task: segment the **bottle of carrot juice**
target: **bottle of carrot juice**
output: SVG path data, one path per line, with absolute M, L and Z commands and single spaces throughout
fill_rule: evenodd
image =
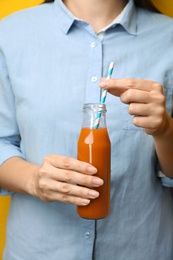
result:
M 80 135 L 78 141 L 78 159 L 89 163 L 96 167 L 98 171 L 96 175 L 104 180 L 104 184 L 96 189 L 100 194 L 98 198 L 91 200 L 90 204 L 86 206 L 78 206 L 77 209 L 78 215 L 83 218 L 92 219 L 98 219 L 107 217 L 110 211 L 110 168 L 111 146 L 106 125 L 106 104 L 84 104 L 83 109 L 83 121 L 81 130 Z M 99 114 L 99 122 L 96 123 L 96 119 Z

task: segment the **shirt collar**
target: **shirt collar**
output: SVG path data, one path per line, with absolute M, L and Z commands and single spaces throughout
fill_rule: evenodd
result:
M 127 4 L 122 11 L 113 21 L 114 22 L 110 22 L 112 23 L 108 25 L 97 32 L 98 35 L 100 32 L 104 32 L 109 28 L 115 25 L 120 23 L 125 13 L 129 3 L 127 3 Z
M 126 7 L 125 6 L 125 11 L 124 11 L 122 16 L 121 17 L 120 15 L 121 19 L 115 19 L 108 28 L 117 24 L 119 24 L 130 34 L 136 35 L 137 31 L 137 12 L 136 7 L 133 0 L 129 0 L 129 1 Z M 55 0 L 54 4 L 55 8 L 55 12 L 58 13 L 58 17 L 59 23 L 64 33 L 67 34 L 75 21 L 77 20 L 68 9 L 67 9 L 62 0 Z
M 129 0 L 129 3 L 128 3 L 126 11 L 121 20 L 120 23 L 129 34 L 136 35 L 137 33 L 137 9 L 135 5 L 133 0 Z

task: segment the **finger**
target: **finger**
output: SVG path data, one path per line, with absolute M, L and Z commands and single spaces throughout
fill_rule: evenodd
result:
M 87 187 L 98 187 L 102 185 L 103 185 L 103 180 L 96 176 L 89 175 L 80 173 L 75 171 L 67 170 L 56 168 L 54 166 L 47 164 L 48 165 L 43 165 L 45 166 L 41 168 L 39 173 L 41 180 L 44 175 L 46 178 L 47 179 L 53 179 L 57 181 L 72 183 L 76 183 Z
M 150 103 L 148 104 L 135 103 L 131 103 L 128 107 L 128 112 L 130 115 L 141 116 L 152 116 L 153 118 L 157 117 L 159 118 L 163 118 L 165 114 L 165 110 L 164 106 L 157 106 Z
M 94 199 L 98 197 L 99 196 L 99 192 L 98 191 L 74 184 L 66 183 L 67 182 L 62 182 L 51 180 L 50 180 L 43 185 L 43 183 L 40 183 L 40 190 L 49 194 L 56 192 L 68 195 L 76 196 L 89 199 Z
M 150 115 L 150 105 L 143 104 L 137 103 L 130 103 L 130 105 L 128 107 L 128 112 L 130 115 L 139 116 L 146 116 Z
M 127 90 L 128 90 L 128 86 L 123 86 L 118 84 L 118 79 L 110 79 L 102 78 L 99 84 L 99 87 L 102 88 L 107 89 L 107 91 L 116 96 L 120 96 L 121 94 Z
M 90 202 L 90 200 L 88 199 L 80 198 L 82 197 L 71 196 L 64 194 L 65 195 L 61 194 L 57 194 L 56 196 L 58 197 L 55 199 L 64 203 L 67 203 L 76 205 L 81 206 L 85 206 L 89 204 Z
M 85 206 L 89 204 L 90 203 L 90 199 L 81 198 L 81 197 L 72 196 L 67 194 L 63 194 L 55 192 L 51 194 L 51 197 L 50 201 L 59 201 L 64 203 L 73 204 L 79 206 Z
M 138 79 L 130 78 L 112 79 L 108 79 L 102 78 L 100 83 L 99 86 L 106 89 L 113 94 L 117 96 L 119 96 L 124 92 L 129 89 L 136 89 L 151 92 L 149 91 L 157 90 L 162 91 L 162 87 L 159 83 L 149 80 Z
M 130 103 L 128 107 L 128 112 L 130 115 L 141 116 L 148 116 L 154 113 L 154 114 L 156 113 L 154 109 L 152 108 L 151 104 L 147 104 L 135 103 Z
M 41 181 L 39 184 L 39 191 L 40 189 L 39 195 L 42 200 L 47 201 L 59 201 L 67 203 L 71 203 L 81 205 L 85 205 L 89 204 L 90 200 L 90 199 L 94 199 L 98 197 L 99 196 L 99 192 L 95 190 L 90 189 L 72 184 L 50 180 L 45 181 Z
M 93 174 L 97 173 L 97 169 L 93 166 L 91 164 L 84 162 L 82 162 L 76 159 L 64 156 L 60 156 L 60 155 L 53 154 L 48 156 L 44 159 L 44 163 L 48 163 L 57 168 L 64 169 L 68 169 L 76 171 L 83 173 Z
M 89 204 L 90 203 L 90 199 L 88 199 L 80 197 L 67 194 L 54 191 L 48 191 L 44 192 L 40 192 L 39 197 L 42 200 L 47 202 L 58 201 L 66 203 L 78 205 L 85 206 Z
M 153 96 L 148 92 L 141 90 L 132 89 L 128 89 L 127 91 L 121 94 L 120 98 L 121 102 L 125 103 L 126 104 L 133 103 L 131 102 L 144 103 L 148 103 L 152 101 L 153 100 Z
M 133 124 L 138 127 L 144 128 L 145 130 L 150 129 L 151 131 L 155 131 L 155 130 L 160 128 L 163 123 L 163 118 L 159 117 L 147 116 L 149 117 L 135 116 L 133 119 Z
M 153 91 L 149 92 L 141 90 L 133 89 L 128 89 L 127 91 L 121 94 L 120 99 L 123 103 L 128 104 L 132 102 L 143 103 L 152 103 L 159 104 L 164 106 L 165 104 L 165 98 L 163 94 L 158 91 Z

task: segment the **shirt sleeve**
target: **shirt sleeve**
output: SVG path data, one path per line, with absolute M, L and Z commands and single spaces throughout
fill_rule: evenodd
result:
M 8 159 L 12 157 L 16 156 L 24 158 L 24 156 L 21 151 L 20 146 L 20 142 L 19 131 L 16 118 L 15 99 L 10 82 L 10 78 L 8 72 L 5 56 L 0 45 L 0 165 L 1 165 Z M 0 188 L 0 195 L 5 195 L 9 193 L 9 192 L 4 190 Z
M 173 179 L 169 178 L 165 176 L 166 177 L 162 177 L 161 180 L 162 185 L 166 187 L 173 187 Z
M 158 171 L 158 176 L 160 179 L 163 186 L 168 187 L 173 187 L 173 179 L 165 176 L 161 170 Z

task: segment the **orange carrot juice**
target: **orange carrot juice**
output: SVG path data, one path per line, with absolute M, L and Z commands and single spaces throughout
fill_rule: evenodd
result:
M 96 175 L 97 176 L 104 180 L 104 184 L 96 189 L 100 194 L 98 198 L 91 200 L 90 204 L 86 206 L 78 206 L 77 209 L 79 216 L 90 219 L 96 219 L 105 218 L 109 214 L 110 208 L 110 153 L 111 147 L 109 138 L 107 128 L 90 129 L 91 128 L 82 128 L 81 131 L 78 142 L 78 159 L 89 163 L 96 167 L 98 171 Z

